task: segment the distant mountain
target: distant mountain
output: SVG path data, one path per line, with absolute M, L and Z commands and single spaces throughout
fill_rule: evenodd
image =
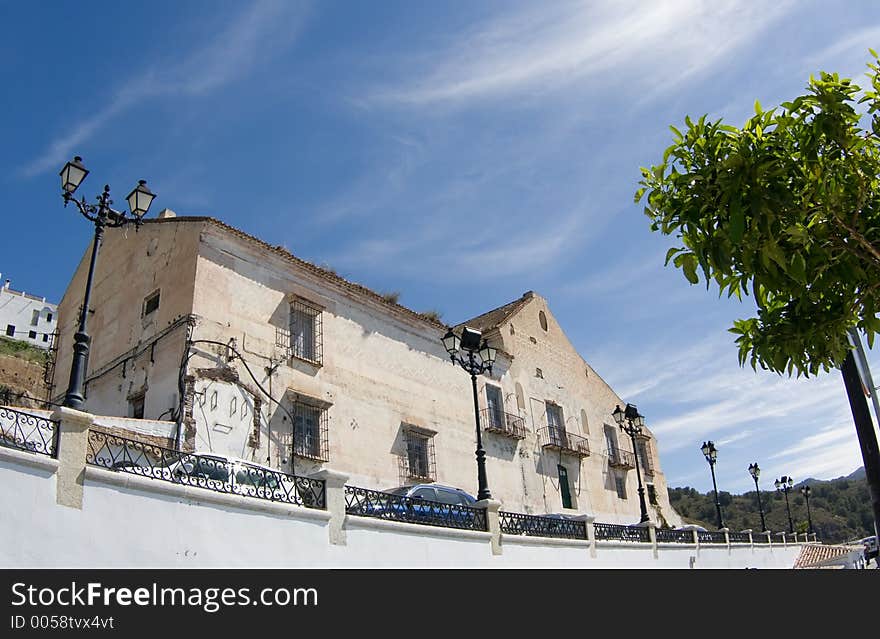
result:
M 862 466 L 849 475 L 844 478 L 847 479 L 866 479 L 866 472 L 864 467 Z
M 805 485 L 811 486 L 810 513 L 814 530 L 822 541 L 829 543 L 848 541 L 873 534 L 873 517 L 864 468 L 862 467 L 847 475 L 830 480 L 805 479 L 788 493 L 788 510 L 784 494 L 771 487 L 761 489 L 761 498 L 767 527 L 774 532 L 789 531 L 789 509 L 795 532 L 806 532 L 809 526 L 805 498 L 799 489 Z M 713 492 L 701 493 L 690 487 L 668 489 L 671 503 L 688 523 L 700 524 L 711 530 L 716 528 L 716 513 Z M 761 528 L 761 522 L 755 490 L 738 496 L 719 490 L 719 500 L 725 525 L 733 532 L 750 528 L 758 532 Z
M 795 485 L 796 488 L 806 485 L 810 485 L 810 486 L 821 483 L 836 482 L 842 480 L 849 480 L 866 479 L 866 473 L 864 467 L 860 467 L 846 476 L 842 476 L 829 480 L 821 480 L 813 478 L 808 478 L 803 480 Z

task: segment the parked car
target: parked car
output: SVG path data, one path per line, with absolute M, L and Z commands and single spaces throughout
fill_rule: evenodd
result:
M 295 502 L 298 491 L 294 478 L 276 469 L 253 462 L 229 456 L 212 453 L 194 453 L 185 455 L 168 467 L 167 472 L 172 481 L 199 486 L 219 491 L 249 496 L 256 496 L 281 501 Z
M 691 531 L 695 530 L 699 532 L 709 532 L 706 528 L 702 526 L 694 524 L 686 524 L 675 528 L 675 530 L 684 531 Z
M 378 494 L 362 501 L 351 513 L 360 515 L 423 523 L 439 523 L 444 521 L 467 525 L 473 524 L 475 514 L 467 508 L 472 508 L 476 502 L 475 498 L 459 488 L 435 484 L 417 484 L 397 487 L 383 491 Z

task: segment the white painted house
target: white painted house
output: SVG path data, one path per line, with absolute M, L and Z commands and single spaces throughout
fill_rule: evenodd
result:
M 39 347 L 49 349 L 52 344 L 52 337 L 57 325 L 57 305 L 46 301 L 46 297 L 39 297 L 20 291 L 15 290 L 10 287 L 10 280 L 6 279 L 0 292 L 0 328 L 1 334 L 11 339 L 24 341 Z

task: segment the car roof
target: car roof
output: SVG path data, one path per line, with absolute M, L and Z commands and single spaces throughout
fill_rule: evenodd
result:
M 267 466 L 251 460 L 248 460 L 220 453 L 207 452 L 203 453 L 198 452 L 190 453 L 193 457 L 212 458 L 236 464 L 245 464 L 247 465 L 277 472 L 283 472 L 278 469 Z
M 447 490 L 464 494 L 475 499 L 475 498 L 466 491 L 459 488 L 441 484 L 431 483 L 417 483 L 419 484 L 403 485 L 386 489 L 386 491 L 394 491 L 404 489 L 404 488 L 409 490 L 427 487 Z

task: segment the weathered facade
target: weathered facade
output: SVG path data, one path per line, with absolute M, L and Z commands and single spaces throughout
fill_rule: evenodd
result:
M 86 384 L 86 410 L 100 414 L 178 420 L 177 446 L 226 454 L 302 474 L 329 467 L 349 475 L 351 484 L 377 489 L 430 480 L 476 492 L 474 412 L 470 376 L 450 362 L 440 340 L 448 327 L 211 218 L 175 217 L 167 210 L 135 232 L 108 229 L 98 262 L 88 331 L 93 337 Z M 492 375 L 477 379 L 489 488 L 507 511 L 589 513 L 606 522 L 633 523 L 640 518 L 632 445 L 610 416 L 616 405 L 624 403 L 574 349 L 541 296 L 529 291 L 519 300 L 463 323 L 479 329 L 500 352 Z M 654 438 L 647 429 L 637 445 L 651 518 L 657 525 L 682 523 L 670 504 Z M 55 392 L 62 397 L 70 364 L 72 339 L 88 266 L 83 259 L 59 307 L 60 333 Z

